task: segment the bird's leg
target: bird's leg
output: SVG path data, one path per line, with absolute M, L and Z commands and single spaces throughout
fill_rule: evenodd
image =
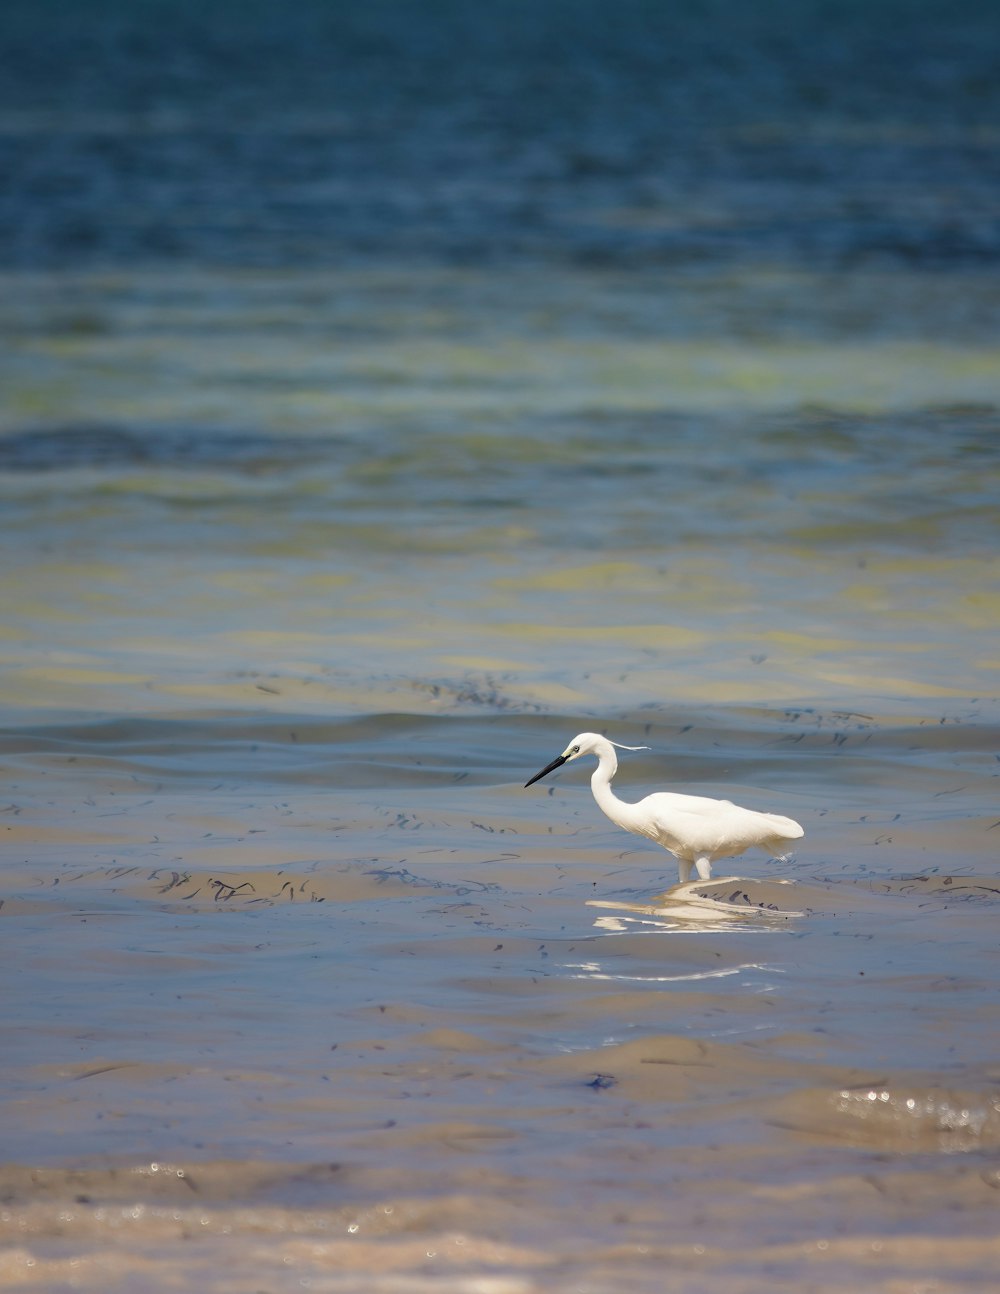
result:
M 689 881 L 691 875 L 692 863 L 682 859 L 678 859 L 678 867 L 679 883 L 683 884 Z
M 702 857 L 697 859 L 695 865 L 699 879 L 708 881 L 711 877 L 711 863 L 710 858 Z

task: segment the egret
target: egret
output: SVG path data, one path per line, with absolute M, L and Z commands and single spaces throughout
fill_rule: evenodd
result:
M 599 761 L 590 781 L 596 803 L 616 825 L 660 844 L 677 859 L 680 883 L 688 881 L 694 866 L 701 881 L 710 879 L 712 863 L 719 859 L 737 856 L 754 846 L 776 856 L 787 842 L 801 838 L 805 833 L 800 824 L 784 816 L 745 809 L 725 800 L 666 792 L 654 793 L 634 804 L 621 801 L 613 792 L 610 785 L 619 765 L 614 749 L 637 750 L 649 748 L 623 746 L 595 733 L 583 732 L 574 738 L 563 753 L 533 776 L 524 786 L 528 787 L 569 761 L 592 753 Z

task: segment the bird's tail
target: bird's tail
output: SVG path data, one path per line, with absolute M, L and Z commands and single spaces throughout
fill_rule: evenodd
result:
M 782 815 L 770 814 L 761 814 L 767 821 L 769 836 L 761 842 L 763 848 L 769 852 L 775 859 L 784 859 L 783 849 L 789 841 L 797 840 L 804 836 L 804 829 L 799 823 Z
M 800 839 L 804 834 L 804 828 L 797 822 L 789 818 L 775 814 L 762 814 L 766 818 L 770 827 L 774 829 L 775 836 L 780 839 Z

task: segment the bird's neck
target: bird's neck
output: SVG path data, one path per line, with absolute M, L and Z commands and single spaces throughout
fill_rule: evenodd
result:
M 617 797 L 611 789 L 611 781 L 617 770 L 617 760 L 611 762 L 603 761 L 591 776 L 591 787 L 596 802 L 603 812 L 617 825 L 627 830 L 631 829 L 630 820 L 633 807 Z

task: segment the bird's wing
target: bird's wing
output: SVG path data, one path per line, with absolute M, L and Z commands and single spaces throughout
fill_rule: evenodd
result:
M 670 850 L 686 857 L 723 857 L 755 846 L 771 850 L 784 841 L 800 837 L 804 833 L 798 823 L 784 817 L 742 808 L 729 801 L 664 792 L 648 797 L 638 806 L 647 810 L 652 830 L 646 833 Z

